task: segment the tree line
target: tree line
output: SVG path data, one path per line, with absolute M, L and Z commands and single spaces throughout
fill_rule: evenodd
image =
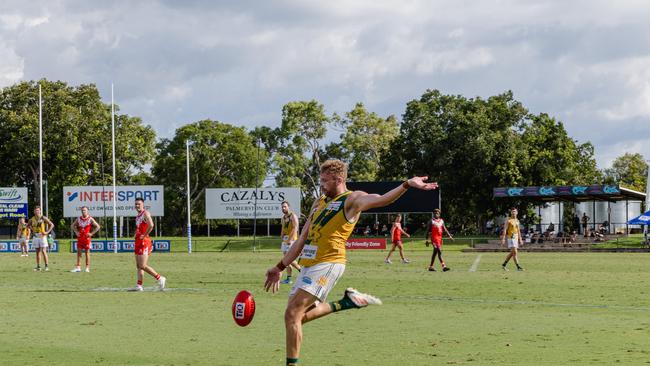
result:
M 582 143 L 569 136 L 562 122 L 545 113 L 532 114 L 509 91 L 487 98 L 446 95 L 437 90 L 426 90 L 422 96 L 407 103 L 401 121 L 395 116 L 380 116 L 358 103 L 343 115 L 327 114 L 324 105 L 315 100 L 289 102 L 283 106 L 281 119 L 250 129 L 211 119 L 201 120 L 179 127 L 171 138 L 158 138 L 154 130 L 139 117 L 123 114 L 116 105 L 116 179 L 119 185 L 158 184 L 165 186 L 167 215 L 161 221 L 168 234 L 182 232 L 186 214 L 185 141 L 191 144 L 191 197 L 193 223 L 204 224 L 204 189 L 212 187 L 250 187 L 263 184 L 264 178 L 278 186 L 301 187 L 304 212 L 308 210 L 318 190 L 318 167 L 325 159 L 338 158 L 349 163 L 349 179 L 354 181 L 401 180 L 414 175 L 427 175 L 441 184 L 443 210 L 459 229 L 469 233 L 480 231 L 485 221 L 504 212 L 506 203 L 492 200 L 492 188 L 502 186 L 618 183 L 644 192 L 648 166 L 640 154 L 623 154 L 607 169 L 599 170 L 594 159 L 594 146 L 589 142 Z M 29 186 L 31 208 L 39 195 L 38 116 L 38 85 L 43 89 L 44 179 L 48 180 L 50 217 L 61 223 L 63 185 L 110 185 L 112 181 L 111 156 L 111 106 L 103 102 L 95 84 L 69 85 L 65 82 L 44 80 L 19 82 L 3 89 L 0 94 L 0 159 L 3 163 L 0 186 Z

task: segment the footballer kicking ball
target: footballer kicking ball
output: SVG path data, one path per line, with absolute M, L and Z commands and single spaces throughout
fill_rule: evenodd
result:
M 251 293 L 245 290 L 241 290 L 236 296 L 233 302 L 232 307 L 232 313 L 234 321 L 240 326 L 243 327 L 247 326 L 253 319 L 255 312 L 255 302 Z

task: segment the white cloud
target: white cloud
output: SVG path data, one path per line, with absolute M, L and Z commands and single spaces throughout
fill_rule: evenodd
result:
M 3 55 L 0 59 L 0 87 L 3 87 L 11 85 L 21 80 L 24 75 L 24 60 L 16 54 L 14 48 L 0 39 L 0 55 Z
M 574 139 L 594 142 L 599 165 L 604 166 L 627 146 L 645 146 L 648 130 L 640 127 L 626 134 L 625 127 L 650 125 L 650 32 L 650 6 L 640 0 L 606 1 L 527 1 L 513 0 L 461 2 L 452 0 L 348 1 L 204 2 L 151 0 L 144 2 L 115 1 L 110 3 L 67 1 L 29 2 L 10 0 L 0 3 L 0 86 L 44 77 L 76 84 L 95 82 L 107 100 L 110 96 L 110 82 L 116 83 L 116 99 L 125 113 L 141 117 L 154 126 L 160 136 L 167 137 L 180 125 L 207 117 L 250 127 L 257 124 L 278 125 L 282 106 L 290 100 L 318 99 L 329 112 L 343 113 L 359 102 L 381 115 L 402 115 L 407 101 L 419 97 L 426 89 L 437 88 L 444 93 L 486 97 L 509 90 L 534 113 L 546 112 L 561 119 Z

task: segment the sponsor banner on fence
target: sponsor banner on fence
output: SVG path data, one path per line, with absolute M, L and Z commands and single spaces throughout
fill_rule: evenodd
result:
M 67 186 L 63 188 L 63 199 L 64 217 L 77 217 L 81 215 L 81 206 L 88 206 L 90 215 L 96 217 L 113 216 L 113 193 L 112 186 Z M 140 197 L 144 199 L 144 203 L 145 209 L 149 211 L 152 216 L 164 216 L 164 187 L 159 185 L 154 186 L 120 186 L 116 187 L 116 198 L 117 206 L 116 215 L 124 217 L 134 217 L 138 215 L 135 209 L 135 199 Z
M 348 239 L 346 243 L 346 249 L 386 249 L 387 239 L 383 238 L 355 238 L 353 239 Z
M 20 243 L 16 240 L 10 240 L 8 241 L 0 241 L 0 253 L 5 252 L 21 252 Z M 59 241 L 55 239 L 52 245 L 51 241 L 48 250 L 50 252 L 59 252 Z M 35 252 L 30 239 L 28 246 L 30 252 Z
M 17 219 L 21 217 L 28 217 L 28 188 L 8 187 L 0 187 L 0 219 Z
M 92 240 L 91 245 L 91 251 L 96 252 L 114 252 L 113 240 Z M 152 240 L 152 246 L 154 252 L 170 252 L 171 244 L 169 240 Z M 118 248 L 118 252 L 133 252 L 135 244 L 135 240 L 117 240 Z M 73 240 L 71 247 L 72 252 L 77 252 L 77 240 Z
M 300 188 L 256 188 L 219 188 L 215 189 L 206 189 L 205 195 L 206 199 L 206 219 L 251 219 L 255 217 L 263 219 L 276 219 L 282 217 L 281 204 L 284 201 L 288 201 L 291 208 L 296 212 L 300 211 Z M 257 200 L 257 211 L 254 207 Z

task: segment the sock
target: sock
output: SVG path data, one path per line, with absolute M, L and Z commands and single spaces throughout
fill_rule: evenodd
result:
M 331 302 L 329 304 L 332 310 L 332 312 L 336 312 L 344 310 L 346 310 L 354 308 L 358 308 L 349 298 L 344 296 L 341 300 L 337 301 Z
M 292 276 L 291 275 L 287 275 L 287 280 L 290 280 Z
M 289 366 L 293 366 L 298 364 L 298 358 L 286 358 L 286 365 Z
M 504 261 L 506 262 L 503 262 L 502 266 L 505 267 L 507 265 L 508 261 Z
M 160 277 L 160 273 L 159 275 L 158 273 L 154 276 L 156 280 L 159 280 L 161 276 Z
M 138 280 L 137 283 L 137 285 L 142 286 L 143 281 L 142 280 Z

